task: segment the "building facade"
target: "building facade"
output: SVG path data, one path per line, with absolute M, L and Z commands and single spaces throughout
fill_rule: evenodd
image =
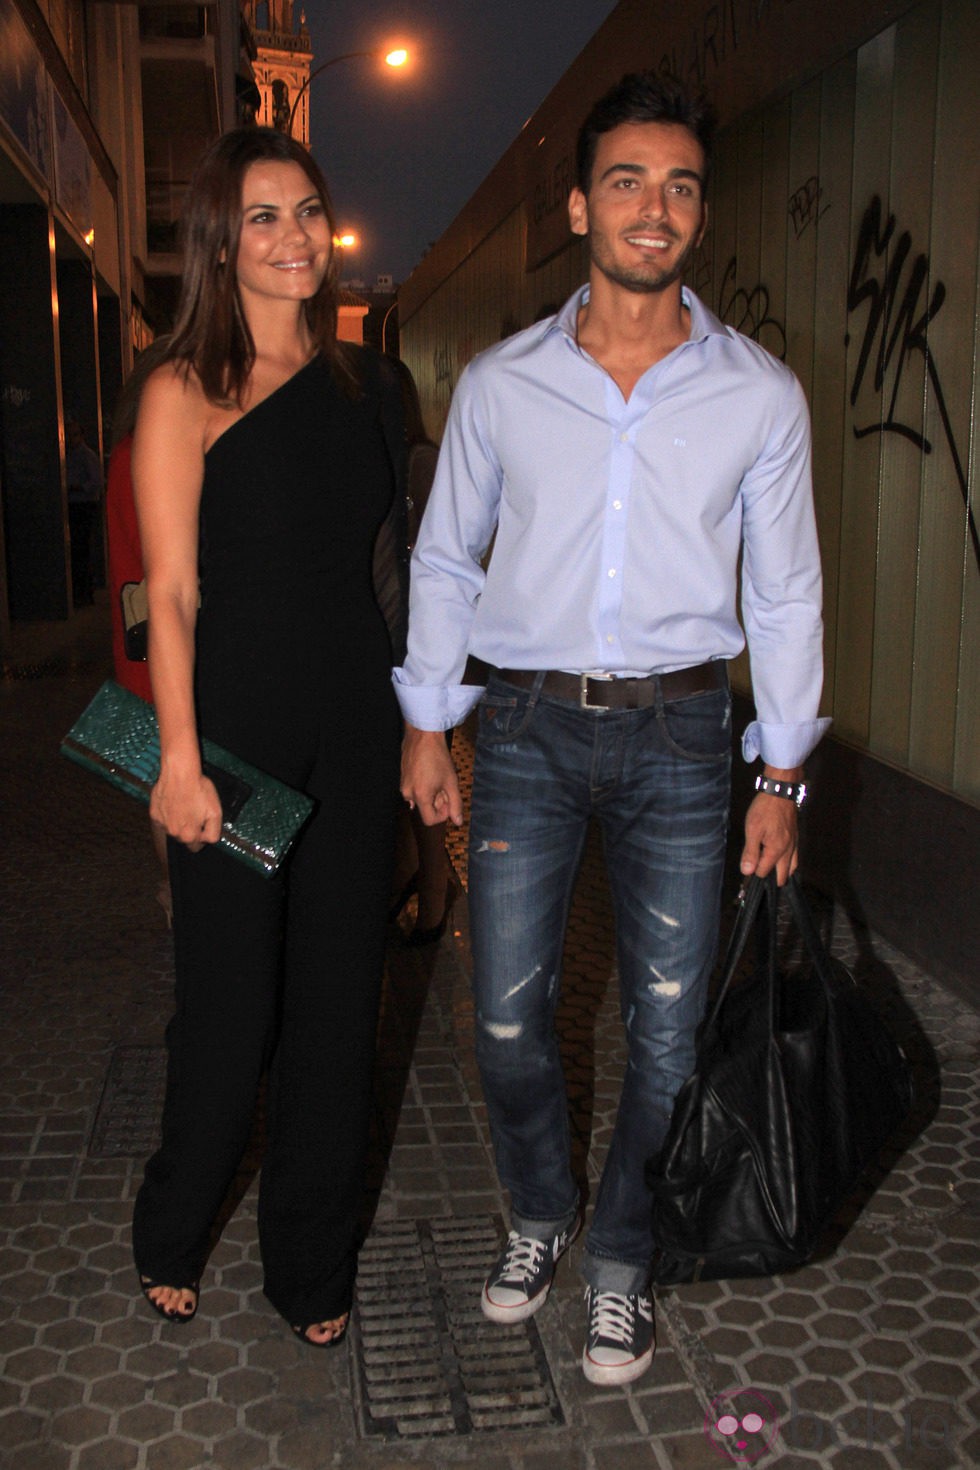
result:
M 980 934 L 975 894 L 980 838 L 980 561 L 975 506 L 977 457 L 980 150 L 973 99 L 980 67 L 980 11 L 973 0 L 831 0 L 822 6 L 751 0 L 623 0 L 399 294 L 402 352 L 419 383 L 430 432 L 441 432 L 454 382 L 471 355 L 558 305 L 587 275 L 583 243 L 569 236 L 565 211 L 577 128 L 588 102 L 626 71 L 651 65 L 706 87 L 722 123 L 709 202 L 709 230 L 689 283 L 721 317 L 789 363 L 806 388 L 813 415 L 815 493 L 825 572 L 826 676 L 823 712 L 834 717 L 833 735 L 814 756 L 805 850 L 809 873 L 857 914 L 950 977 L 977 989 L 975 955 Z M 746 661 L 732 669 L 737 689 L 751 694 Z
M 0 656 L 8 649 L 11 621 L 70 618 L 73 604 L 67 526 L 64 425 L 66 416 L 80 419 L 97 454 L 106 451 L 115 396 L 134 356 L 149 341 L 173 298 L 177 273 L 176 225 L 191 167 L 210 138 L 254 112 L 258 102 L 251 71 L 248 36 L 237 0 L 178 5 L 108 3 L 100 0 L 0 0 L 0 540 Z
M 298 29 L 294 21 L 292 0 L 245 0 L 245 13 L 254 37 L 256 48 L 254 70 L 261 101 L 256 121 L 264 126 L 275 127 L 290 134 L 309 148 L 309 83 L 312 58 L 311 41 L 306 25 L 305 11 L 301 11 Z

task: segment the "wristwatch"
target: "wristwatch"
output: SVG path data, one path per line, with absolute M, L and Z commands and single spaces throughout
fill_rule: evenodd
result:
M 758 775 L 755 782 L 755 788 L 758 792 L 779 796 L 794 801 L 798 809 L 803 806 L 807 794 L 807 787 L 803 781 L 795 782 L 780 780 L 763 775 Z

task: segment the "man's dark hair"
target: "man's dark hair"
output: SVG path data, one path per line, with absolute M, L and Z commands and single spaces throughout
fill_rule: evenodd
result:
M 650 70 L 627 74 L 595 103 L 579 131 L 576 153 L 577 186 L 588 195 L 599 136 L 627 123 L 670 123 L 682 125 L 697 139 L 704 153 L 705 165 L 702 180 L 702 193 L 707 187 L 716 117 L 713 107 L 702 93 L 692 94 L 673 77 Z

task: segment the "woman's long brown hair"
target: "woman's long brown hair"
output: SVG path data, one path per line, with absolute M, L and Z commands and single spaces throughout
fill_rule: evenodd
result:
M 252 164 L 265 161 L 295 163 L 305 172 L 321 201 L 332 238 L 336 232 L 335 219 L 325 179 L 311 155 L 293 139 L 275 129 L 254 126 L 235 129 L 220 136 L 208 149 L 196 168 L 185 200 L 182 223 L 183 271 L 179 304 L 168 357 L 194 369 L 208 398 L 217 404 L 240 403 L 255 359 L 255 347 L 242 306 L 237 279 L 237 259 L 241 227 L 244 174 Z M 327 270 L 318 290 L 305 304 L 307 322 L 315 344 L 334 369 L 339 380 L 350 386 L 350 371 L 337 344 L 338 292 L 338 257 L 332 250 Z

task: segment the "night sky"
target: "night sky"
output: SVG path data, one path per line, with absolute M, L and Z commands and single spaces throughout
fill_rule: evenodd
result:
M 356 231 L 362 244 L 350 257 L 343 274 L 372 285 L 379 272 L 390 272 L 397 282 L 406 279 L 429 245 L 439 237 L 616 4 L 616 0 L 373 0 L 307 0 L 305 11 L 313 45 L 314 67 L 334 55 L 402 43 L 413 52 L 413 62 L 399 74 L 371 59 L 350 60 L 331 67 L 311 83 L 311 140 L 314 153 L 328 179 L 341 226 Z M 295 0 L 297 17 L 303 0 Z

